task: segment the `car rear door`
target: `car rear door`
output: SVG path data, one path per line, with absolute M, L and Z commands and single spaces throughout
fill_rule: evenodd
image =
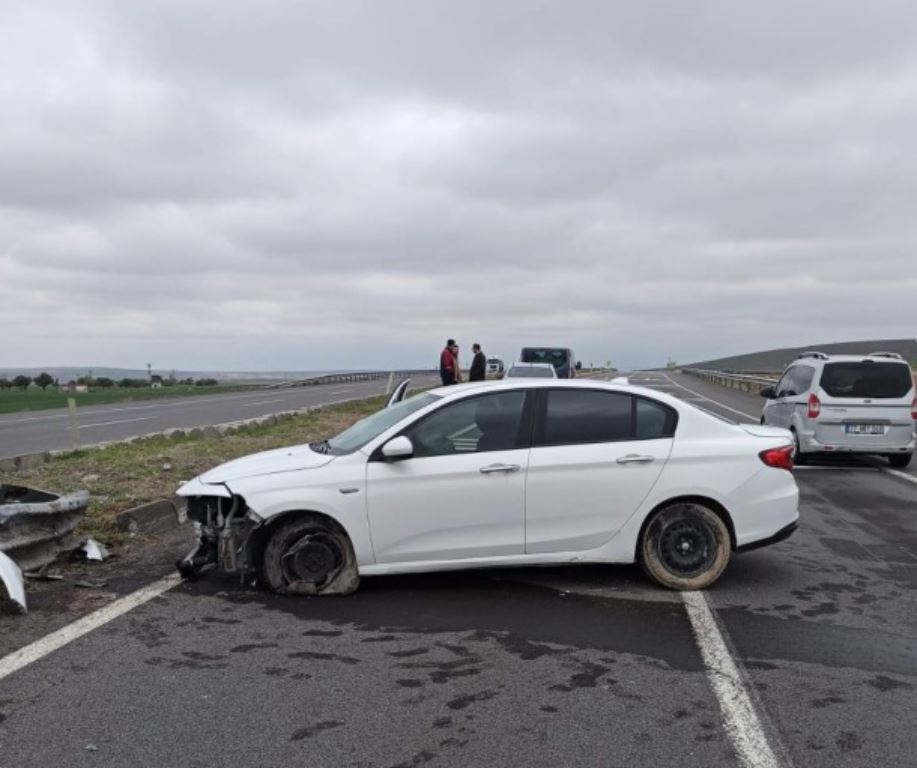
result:
M 545 388 L 540 391 L 535 410 L 535 431 L 526 480 L 526 553 L 573 552 L 597 548 L 612 538 L 639 506 L 658 479 L 671 451 L 677 415 L 673 409 L 652 399 L 621 392 L 580 388 Z

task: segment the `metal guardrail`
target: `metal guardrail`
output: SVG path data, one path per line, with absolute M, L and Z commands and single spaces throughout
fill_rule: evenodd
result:
M 433 375 L 437 372 L 433 369 L 417 369 L 415 370 L 378 371 L 364 371 L 322 375 L 300 380 L 288 381 L 265 385 L 265 389 L 280 389 L 309 386 L 318 386 L 322 385 L 386 379 L 391 377 L 398 378 L 414 375 Z
M 779 379 L 779 375 L 750 374 L 743 374 L 713 370 L 690 368 L 682 368 L 684 373 L 695 376 L 712 383 L 746 392 L 758 393 L 766 387 L 774 385 Z

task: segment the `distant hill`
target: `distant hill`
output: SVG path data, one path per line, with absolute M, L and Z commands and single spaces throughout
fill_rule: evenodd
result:
M 701 361 L 684 367 L 692 367 L 733 372 L 780 372 L 803 351 L 820 351 L 829 354 L 866 354 L 877 351 L 895 352 L 908 360 L 912 368 L 917 368 L 917 339 L 897 339 L 892 340 L 857 341 L 823 344 L 813 344 L 802 347 L 776 349 Z

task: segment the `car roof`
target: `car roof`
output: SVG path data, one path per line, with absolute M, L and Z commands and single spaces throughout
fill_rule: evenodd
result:
M 859 362 L 868 361 L 878 363 L 895 363 L 899 364 L 903 363 L 907 364 L 907 361 L 899 357 L 892 357 L 885 355 L 879 355 L 865 354 L 861 355 L 845 354 L 836 354 L 823 357 L 806 356 L 795 359 L 790 365 L 801 364 L 844 362 Z
M 667 403 L 683 405 L 677 398 L 655 390 L 630 384 L 619 384 L 601 380 L 585 378 L 573 379 L 541 378 L 517 378 L 509 380 L 505 379 L 463 383 L 430 389 L 428 393 L 441 397 L 450 397 L 497 389 L 546 388 L 568 389 L 572 388 L 587 389 L 599 389 L 615 392 L 621 392 L 644 395 Z

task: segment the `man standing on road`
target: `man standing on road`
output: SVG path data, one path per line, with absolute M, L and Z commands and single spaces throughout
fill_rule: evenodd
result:
M 487 366 L 486 357 L 481 348 L 480 344 L 476 343 L 471 347 L 474 354 L 472 363 L 469 372 L 469 381 L 481 381 L 485 380 Z
M 440 356 L 440 374 L 443 386 L 448 386 L 456 383 L 456 357 L 453 350 L 456 345 L 455 339 L 448 339 L 447 343 Z

